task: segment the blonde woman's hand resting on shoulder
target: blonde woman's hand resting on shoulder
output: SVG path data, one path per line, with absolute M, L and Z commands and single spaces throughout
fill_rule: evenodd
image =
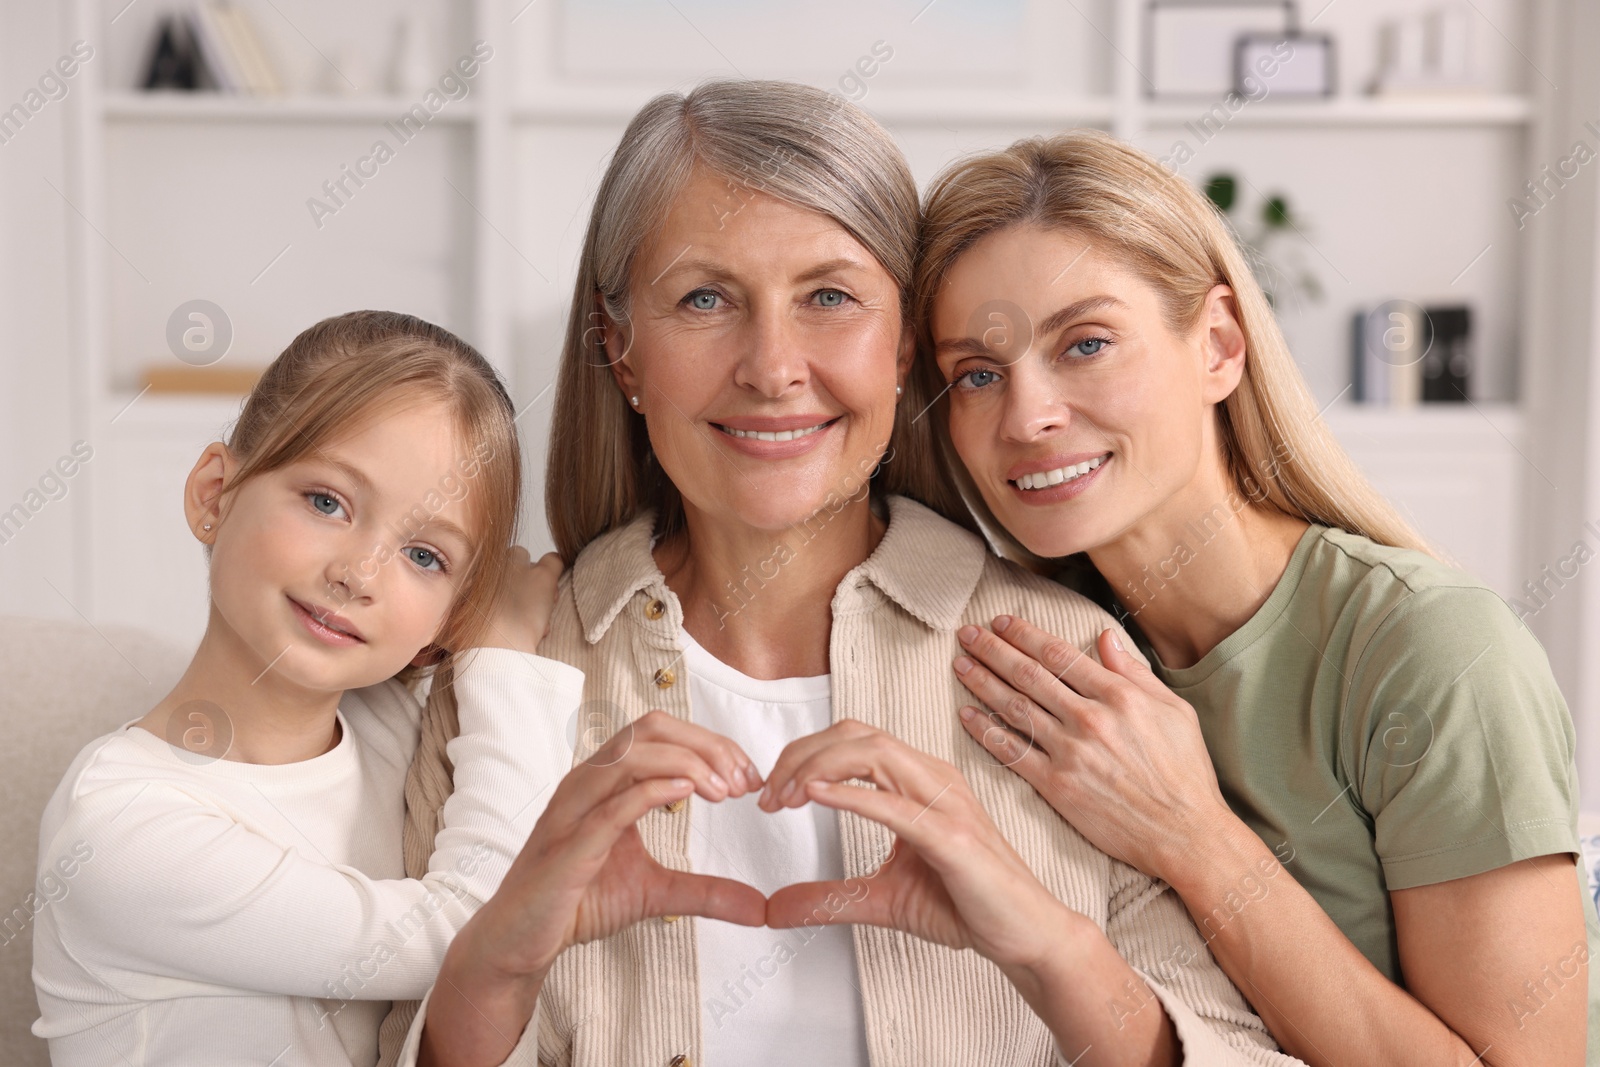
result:
M 1179 867 L 1196 856 L 1195 845 L 1229 830 L 1249 831 L 1225 804 L 1194 708 L 1175 694 L 1126 648 L 1114 630 L 1102 631 L 1098 647 L 1101 660 L 1018 617 L 998 616 L 993 631 L 969 625 L 957 634 L 967 654 L 954 661 L 959 679 L 992 713 L 973 707 L 961 709 L 962 724 L 974 739 L 1023 779 L 1098 848 L 1152 876 L 1181 885 Z

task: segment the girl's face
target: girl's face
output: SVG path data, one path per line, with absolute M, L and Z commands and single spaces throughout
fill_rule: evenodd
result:
M 194 509 L 206 494 L 206 470 L 233 472 L 238 464 L 220 443 L 209 446 L 190 478 L 191 521 L 198 530 L 203 520 L 215 523 L 210 572 L 213 618 L 277 675 L 309 690 L 336 691 L 371 685 L 393 676 L 434 639 L 454 600 L 459 568 L 466 566 L 472 545 L 465 502 L 477 469 L 459 450 L 452 415 L 442 402 L 431 400 L 405 403 L 369 420 L 367 425 L 316 448 L 291 465 L 254 477 L 231 496 L 220 521 Z M 333 613 L 330 624 L 345 633 L 332 632 L 315 620 Z
M 1031 552 L 1053 558 L 1109 544 L 1153 517 L 1186 522 L 1183 500 L 1217 471 L 1218 450 L 1211 407 L 1231 393 L 1243 369 L 1244 341 L 1233 314 L 1231 289 L 1219 285 L 1210 292 L 1194 329 L 1180 336 L 1167 328 L 1158 291 L 1081 236 L 1066 231 L 1021 224 L 993 232 L 957 259 L 933 307 L 932 329 L 938 369 L 950 387 L 949 428 L 954 446 L 996 519 Z
M 860 494 L 891 434 L 898 384 L 909 366 L 913 339 L 902 327 L 899 288 L 868 251 L 833 220 L 698 169 L 679 195 L 656 239 L 638 258 L 630 298 L 631 336 L 614 326 L 607 331 L 607 349 L 618 384 L 629 398 L 636 395 L 658 460 L 691 511 L 732 518 L 766 532 L 791 528 L 831 500 Z

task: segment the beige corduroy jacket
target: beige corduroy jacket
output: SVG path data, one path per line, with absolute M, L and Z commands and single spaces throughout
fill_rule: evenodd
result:
M 956 710 L 972 700 L 952 670 L 957 628 L 1014 612 L 1092 652 L 1099 631 L 1116 623 L 1091 601 L 993 556 L 979 538 L 907 498 L 890 497 L 888 530 L 871 557 L 847 574 L 835 592 L 830 645 L 833 715 L 873 724 L 958 767 L 1007 838 L 1056 897 L 1098 924 L 1129 963 L 1142 974 L 1176 1027 L 1188 1064 L 1292 1064 L 1214 960 L 1174 890 L 1097 850 L 1012 771 L 1002 766 L 963 731 Z M 564 954 L 545 983 L 536 1014 L 505 1064 L 523 1067 L 691 1067 L 702 1062 L 702 997 L 696 967 L 696 919 L 650 920 Z M 657 707 L 689 720 L 689 690 L 679 654 L 682 610 L 651 555 L 653 515 L 648 514 L 597 539 L 584 550 L 567 576 L 542 653 L 580 668 L 587 679 L 574 759 L 586 759 L 615 728 Z M 970 950 L 958 952 L 888 929 L 853 927 L 869 1053 L 873 1067 L 1064 1066 L 1050 1033 L 993 964 Z M 645 846 L 665 866 L 688 870 L 693 798 L 678 812 L 656 809 L 638 824 Z M 889 831 L 852 813 L 839 813 L 846 876 L 868 876 L 889 848 Z M 1114 1015 L 1155 1008 L 1140 990 L 1097 990 Z M 412 1067 L 426 1012 L 424 1000 L 399 1061 Z M 743 596 L 760 596 L 757 566 Z M 787 565 L 804 565 L 804 548 Z

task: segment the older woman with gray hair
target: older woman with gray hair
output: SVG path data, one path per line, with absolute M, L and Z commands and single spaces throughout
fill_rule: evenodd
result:
M 586 711 L 573 768 L 555 787 L 534 831 L 495 895 L 458 934 L 400 1055 L 403 1064 L 726 1065 L 1287 1063 L 1168 887 L 1096 848 L 948 714 L 968 700 L 950 668 L 960 627 L 1017 612 L 1086 649 L 1115 621 L 1085 598 L 994 557 L 933 461 L 907 308 L 919 225 L 916 186 L 892 138 L 859 108 L 814 89 L 780 82 L 718 82 L 654 99 L 629 124 L 598 191 L 582 255 L 560 371 L 547 478 L 547 508 L 558 550 L 570 565 L 542 652 L 584 670 Z

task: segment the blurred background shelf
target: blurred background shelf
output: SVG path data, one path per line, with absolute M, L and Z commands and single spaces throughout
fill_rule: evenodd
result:
M 938 0 L 811 0 L 807 5 L 709 0 L 643 5 L 634 0 L 347 0 L 240 0 L 283 73 L 284 96 L 136 90 L 153 31 L 178 1 L 68 0 L 49 39 L 94 41 L 96 53 L 46 115 L 61 128 L 40 177 L 19 171 L 8 190 L 16 246 L 68 248 L 63 301 L 70 303 L 56 407 L 30 419 L 9 460 L 19 480 L 46 466 L 64 432 L 98 446 L 69 503 L 41 517 L 37 548 L 0 557 L 0 588 L 20 601 L 44 600 L 28 569 L 69 575 L 72 604 L 90 618 L 138 622 L 159 602 L 179 639 L 196 638 L 205 621 L 204 557 L 183 537 L 180 488 L 199 451 L 237 416 L 239 397 L 140 393 L 151 354 L 165 352 L 169 317 L 188 300 L 214 300 L 232 320 L 231 362 L 261 361 L 318 318 L 359 307 L 399 308 L 439 323 L 475 344 L 506 377 L 521 417 L 529 549 L 548 548 L 541 500 L 552 381 L 589 207 L 606 162 L 629 118 L 652 96 L 717 76 L 795 78 L 859 103 L 890 128 L 922 186 L 953 159 L 1029 136 L 1093 126 L 1140 146 L 1198 186 L 1219 173 L 1237 176 L 1241 207 L 1231 220 L 1248 241 L 1265 201 L 1283 194 L 1293 206 L 1300 267 L 1316 275 L 1322 295 L 1280 299 L 1278 320 L 1327 424 L 1369 476 L 1443 549 L 1511 597 L 1600 505 L 1582 494 L 1590 420 L 1583 379 L 1566 365 L 1586 354 L 1600 202 L 1590 164 L 1575 185 L 1543 178 L 1589 133 L 1600 75 L 1572 26 L 1600 22 L 1579 0 L 1472 0 L 1483 81 L 1474 95 L 1361 95 L 1376 69 L 1378 25 L 1403 13 L 1387 0 L 1301 2 L 1302 24 L 1337 40 L 1337 95 L 1303 100 L 1152 99 L 1145 64 L 1148 0 Z M 1472 404 L 1389 410 L 1350 404 L 1349 315 L 1398 297 L 1473 310 Z M 397 20 L 407 11 L 427 23 L 434 83 L 481 43 L 493 48 L 459 98 L 446 99 L 419 135 L 399 140 L 388 128 L 418 104 L 423 91 L 396 91 L 387 65 Z M 1533 621 L 1564 686 L 1595 707 L 1589 772 L 1600 781 L 1600 595 L 1588 606 L 1563 600 Z M 1507 209 L 1535 181 L 1546 181 L 1555 200 L 1529 218 Z M 30 125 L 4 153 L 13 165 L 44 138 Z M 377 141 L 394 150 L 373 172 Z
M 955 121 L 979 125 L 1038 124 L 1053 126 L 1072 125 L 1109 125 L 1118 113 L 1118 102 L 1109 95 L 1040 92 L 999 89 L 959 89 L 921 88 L 914 90 L 883 89 L 869 94 L 861 103 L 884 123 L 937 124 Z M 626 121 L 659 90 L 621 86 L 587 85 L 548 87 L 536 98 L 519 100 L 512 110 L 512 118 L 519 123 L 565 123 L 577 121 Z
M 1507 94 L 1480 96 L 1441 97 L 1336 97 L 1325 100 L 1289 101 L 1268 99 L 1245 104 L 1229 116 L 1229 122 L 1260 126 L 1522 126 L 1532 122 L 1536 113 L 1531 98 Z M 1146 104 L 1145 121 L 1165 126 L 1197 121 L 1215 107 L 1214 101 L 1197 101 L 1191 104 L 1166 102 Z
M 354 97 L 310 96 L 261 97 L 200 91 L 173 91 L 151 92 L 115 91 L 103 95 L 103 112 L 106 119 L 120 122 L 159 121 L 324 122 L 396 121 L 416 105 L 416 101 L 398 97 Z M 453 101 L 429 116 L 430 121 L 461 123 L 472 121 L 476 114 L 475 104 L 469 101 Z

